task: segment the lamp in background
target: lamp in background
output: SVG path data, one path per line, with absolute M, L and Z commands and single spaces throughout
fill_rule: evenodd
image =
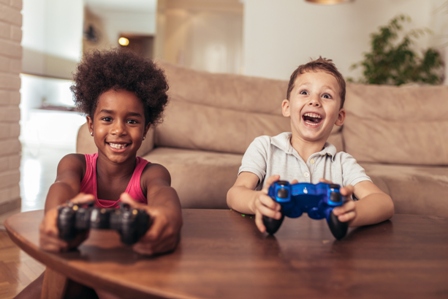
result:
M 331 4 L 337 4 L 349 2 L 353 2 L 355 0 L 306 0 L 304 1 L 316 4 L 330 5 Z

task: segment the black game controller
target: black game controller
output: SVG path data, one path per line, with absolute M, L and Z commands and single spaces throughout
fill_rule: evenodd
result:
M 137 242 L 146 232 L 150 226 L 150 216 L 143 210 L 132 208 L 127 204 L 121 204 L 119 209 L 110 209 L 94 207 L 92 202 L 86 205 L 70 203 L 66 206 L 62 206 L 58 210 L 57 224 L 59 232 L 59 238 L 66 241 L 73 240 L 78 233 L 85 232 L 90 229 L 112 229 L 117 231 L 120 235 L 121 242 L 127 245 L 131 245 Z
M 333 208 L 344 204 L 345 198 L 339 193 L 340 187 L 338 184 L 318 183 L 319 184 L 303 183 L 290 184 L 288 181 L 277 181 L 269 187 L 268 195 L 275 201 L 280 203 L 282 216 L 279 220 L 263 216 L 263 222 L 268 233 L 272 235 L 278 230 L 282 223 L 285 216 L 292 218 L 296 218 L 301 216 L 305 211 L 311 219 L 321 219 L 326 218 L 329 227 L 333 235 L 337 240 L 341 239 L 346 235 L 348 228 L 348 223 L 339 221 L 337 217 L 333 214 Z

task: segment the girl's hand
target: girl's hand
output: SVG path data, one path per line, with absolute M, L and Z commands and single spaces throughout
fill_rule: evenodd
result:
M 59 238 L 59 231 L 57 226 L 58 208 L 60 207 L 56 207 L 49 210 L 45 213 L 44 218 L 41 223 L 39 227 L 39 246 L 44 250 L 52 252 L 63 252 L 79 246 L 88 236 L 88 232 L 77 235 L 74 239 L 67 242 Z M 95 199 L 93 195 L 89 194 L 79 193 L 77 196 L 70 200 L 70 202 L 77 203 L 86 203 L 90 202 Z
M 152 255 L 164 253 L 171 251 L 175 249 L 180 239 L 180 231 L 182 224 L 182 215 L 164 206 L 153 206 L 153 207 L 136 202 L 128 193 L 123 193 L 120 197 L 121 202 L 125 203 L 134 208 L 145 210 L 150 215 L 151 221 L 151 226 L 143 237 L 133 246 L 133 250 L 141 254 L 148 255 Z

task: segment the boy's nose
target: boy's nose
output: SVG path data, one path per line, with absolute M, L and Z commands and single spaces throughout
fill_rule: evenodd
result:
M 309 105 L 313 106 L 318 107 L 321 105 L 319 99 L 315 98 L 317 97 L 312 97 L 308 104 Z

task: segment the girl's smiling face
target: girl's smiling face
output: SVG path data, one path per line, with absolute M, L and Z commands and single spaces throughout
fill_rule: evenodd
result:
M 138 150 L 149 127 L 145 127 L 145 120 L 143 103 L 134 93 L 124 90 L 108 90 L 99 96 L 93 118 L 87 117 L 90 131 L 93 135 L 95 143 L 98 149 L 98 154 L 103 155 L 113 162 L 120 163 L 130 159 L 134 159 Z
M 334 125 L 342 125 L 345 118 L 345 111 L 341 107 L 340 88 L 336 79 L 334 76 L 324 71 L 310 71 L 302 74 L 297 77 L 289 99 L 285 99 L 282 103 L 282 112 L 285 117 L 290 117 L 291 127 L 293 135 L 307 141 L 325 142 L 329 136 Z

